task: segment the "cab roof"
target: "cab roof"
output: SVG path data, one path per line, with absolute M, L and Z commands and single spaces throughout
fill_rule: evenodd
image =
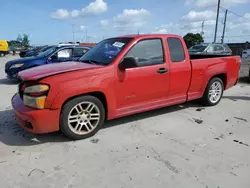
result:
M 135 39 L 142 38 L 152 38 L 157 37 L 155 38 L 160 37 L 173 37 L 180 38 L 181 36 L 173 34 L 133 34 L 129 35 L 123 35 L 125 36 L 113 37 L 116 38 L 137 38 Z

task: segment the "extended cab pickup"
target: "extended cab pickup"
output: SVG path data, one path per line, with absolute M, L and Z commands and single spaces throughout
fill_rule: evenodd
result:
M 103 40 L 81 57 L 79 62 L 68 62 L 57 64 L 46 65 L 19 72 L 19 78 L 22 82 L 19 85 L 19 91 L 12 99 L 12 103 L 17 119 L 22 127 L 27 130 L 34 133 L 46 133 L 61 130 L 64 134 L 73 139 L 81 139 L 89 137 L 95 134 L 101 127 L 106 119 L 108 120 L 141 112 L 186 102 L 191 100 L 200 99 L 206 105 L 212 106 L 218 104 L 222 97 L 223 91 L 237 84 L 240 66 L 240 57 L 236 56 L 221 56 L 217 57 L 213 56 L 189 55 L 184 40 L 180 36 L 174 35 L 155 35 L 132 35 L 107 39 Z

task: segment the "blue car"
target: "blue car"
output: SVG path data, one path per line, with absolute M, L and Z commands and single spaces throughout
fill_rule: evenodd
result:
M 78 61 L 78 59 L 84 55 L 90 48 L 85 46 L 80 46 L 70 45 L 72 46 L 66 45 L 68 46 L 51 46 L 50 48 L 43 52 L 35 56 L 23 58 L 12 60 L 6 63 L 5 66 L 5 73 L 7 74 L 7 78 L 17 80 L 17 76 L 20 71 L 35 67 L 52 63 L 57 63 L 69 61 Z

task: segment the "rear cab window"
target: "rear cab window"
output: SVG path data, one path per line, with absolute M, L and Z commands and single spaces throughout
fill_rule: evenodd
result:
M 215 45 L 214 47 L 215 51 L 224 51 L 224 48 L 220 45 Z
M 167 42 L 169 50 L 170 56 L 171 61 L 174 63 L 179 63 L 184 61 L 185 59 L 185 54 L 183 46 L 181 40 L 179 38 L 169 37 L 168 39 L 167 37 Z
M 224 47 L 226 51 L 231 51 L 230 47 L 226 44 L 224 44 L 223 47 Z

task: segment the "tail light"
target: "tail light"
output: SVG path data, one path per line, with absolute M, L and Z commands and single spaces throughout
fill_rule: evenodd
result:
M 31 85 L 27 84 L 26 86 L 25 84 L 20 87 L 20 92 L 23 93 L 23 101 L 26 106 L 28 106 L 40 109 L 44 109 L 45 105 L 45 101 L 48 93 L 49 91 L 49 85 L 45 84 L 37 84 Z

